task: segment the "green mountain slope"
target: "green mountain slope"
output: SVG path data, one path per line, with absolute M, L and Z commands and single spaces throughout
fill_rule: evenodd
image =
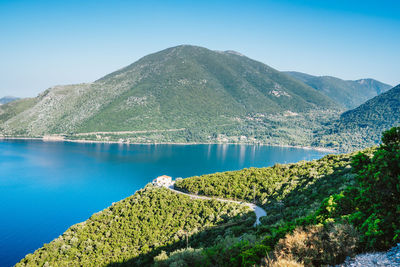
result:
M 377 96 L 358 107 L 342 114 L 338 120 L 329 125 L 328 130 L 322 131 L 319 135 L 319 142 L 324 145 L 329 144 L 335 147 L 346 149 L 355 149 L 378 144 L 381 139 L 381 135 L 382 131 L 398 125 L 400 124 L 400 85 L 397 86 L 382 94 Z
M 92 83 L 52 87 L 37 97 L 37 104 L 9 119 L 2 124 L 3 134 L 9 135 L 22 134 L 28 136 L 41 136 L 49 134 L 67 134 L 71 135 L 79 133 L 131 131 L 133 135 L 140 131 L 161 131 L 153 135 L 156 140 L 163 130 L 171 130 L 175 135 L 169 132 L 168 141 L 176 141 L 179 134 L 183 137 L 181 141 L 193 141 L 197 135 L 204 139 L 221 133 L 236 134 L 240 136 L 247 117 L 256 114 L 284 116 L 287 112 L 298 114 L 308 113 L 321 110 L 337 110 L 334 102 L 316 90 L 266 65 L 233 52 L 218 52 L 199 47 L 185 45 L 167 49 L 144 57 L 131 65 L 108 75 Z M 136 137 L 135 141 L 140 141 L 140 137 Z
M 291 71 L 286 73 L 295 78 L 314 88 L 332 99 L 347 109 L 355 108 L 368 100 L 392 88 L 393 87 L 373 79 L 362 79 L 353 81 L 351 80 L 343 80 L 335 77 L 327 76 L 314 76 L 304 73 Z

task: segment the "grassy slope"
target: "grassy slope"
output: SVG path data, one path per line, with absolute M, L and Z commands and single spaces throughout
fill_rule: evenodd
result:
M 2 123 L 19 114 L 29 109 L 35 105 L 38 101 L 38 99 L 36 98 L 27 98 L 23 99 L 14 101 L 1 105 L 0 106 L 0 133 L 2 128 Z

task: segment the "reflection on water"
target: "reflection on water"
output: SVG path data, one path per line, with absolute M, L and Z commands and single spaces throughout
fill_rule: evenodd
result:
M 9 266 L 15 263 L 26 254 L 31 252 L 60 235 L 71 225 L 86 220 L 93 213 L 103 209 L 112 203 L 128 196 L 143 187 L 158 175 L 165 174 L 175 177 L 185 177 L 223 171 L 254 167 L 270 166 L 276 163 L 293 162 L 305 159 L 312 159 L 322 157 L 323 153 L 311 150 L 260 146 L 234 145 L 152 145 L 94 144 L 30 141 L 0 141 L 0 211 L 2 215 L 0 222 L 0 266 Z

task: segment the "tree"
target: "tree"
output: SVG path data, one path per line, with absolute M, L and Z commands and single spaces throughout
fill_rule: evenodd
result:
M 364 153 L 360 153 L 355 156 L 352 164 L 357 175 L 356 178 L 359 188 L 359 194 L 356 202 L 357 204 L 356 210 L 358 211 L 357 216 L 362 218 L 362 224 L 358 227 L 365 236 L 365 244 L 366 248 L 383 249 L 389 247 L 400 240 L 400 200 L 400 127 L 395 127 L 383 133 L 382 143 L 371 158 Z

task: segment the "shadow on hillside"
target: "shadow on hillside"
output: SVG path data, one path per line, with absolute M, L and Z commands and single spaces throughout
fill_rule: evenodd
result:
M 340 188 L 348 184 L 353 180 L 350 168 L 337 166 L 333 168 L 333 172 L 325 175 L 317 180 L 313 180 L 312 178 L 306 178 L 297 184 L 295 188 L 288 192 L 284 198 L 279 201 L 275 199 L 271 200 L 270 204 L 264 206 L 267 212 L 268 216 L 260 221 L 264 224 L 273 224 L 281 219 L 290 220 L 307 215 L 319 207 L 322 200 L 329 196 L 338 192 Z M 290 187 L 290 182 L 289 182 L 281 187 L 276 191 L 276 195 L 280 196 L 285 194 L 286 189 Z
M 151 266 L 153 262 L 154 257 L 158 255 L 163 251 L 168 253 L 179 249 L 186 248 L 186 246 L 193 248 L 197 248 L 207 246 L 211 246 L 214 244 L 214 240 L 219 236 L 223 236 L 229 229 L 229 233 L 237 236 L 252 229 L 255 220 L 255 216 L 253 212 L 248 212 L 248 213 L 229 218 L 225 216 L 222 216 L 225 222 L 219 224 L 208 229 L 205 229 L 192 235 L 189 235 L 187 242 L 185 234 L 182 235 L 179 240 L 169 245 L 156 247 L 154 246 L 149 246 L 151 251 L 132 258 L 123 262 L 114 262 L 107 265 L 109 267 L 134 266 Z

